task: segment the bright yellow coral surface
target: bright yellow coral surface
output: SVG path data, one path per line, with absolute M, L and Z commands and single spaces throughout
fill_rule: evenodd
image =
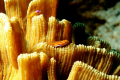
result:
M 112 52 L 108 52 L 106 48 L 101 48 L 100 42 L 98 42 L 99 46 L 86 46 L 82 44 L 76 45 L 72 43 L 71 44 L 72 34 L 72 24 L 68 21 L 64 19 L 60 21 L 56 19 L 56 12 L 58 4 L 58 0 L 4 0 L 5 5 L 6 15 L 4 10 L 0 10 L 0 11 L 4 12 L 4 13 L 0 13 L 0 80 L 67 80 L 82 80 L 80 79 L 89 80 L 94 80 L 96 79 L 101 80 L 105 79 L 110 80 L 115 80 L 120 79 L 119 75 L 120 73 L 119 65 L 120 59 L 120 54 Z M 71 43 L 70 44 L 64 47 L 59 48 L 55 48 L 49 45 L 48 44 L 48 43 L 56 41 L 60 41 L 61 40 L 67 40 Z M 37 10 L 41 11 L 39 15 L 35 15 L 32 17 L 28 17 L 26 21 L 23 21 L 26 15 L 27 15 Z M 107 75 L 111 72 L 113 64 L 117 65 L 116 66 L 116 67 L 112 73 L 114 75 Z M 89 74 L 92 77 L 88 77 Z M 1 0 L 0 1 L 3 3 L 3 1 Z

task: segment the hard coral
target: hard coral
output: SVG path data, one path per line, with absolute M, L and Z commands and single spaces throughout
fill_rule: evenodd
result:
M 57 74 L 60 80 L 62 78 L 59 76 L 65 76 L 63 77 L 67 78 L 67 74 L 68 75 L 73 63 L 77 60 L 87 63 L 89 65 L 90 65 L 96 69 L 102 72 L 107 74 L 111 74 L 115 72 L 113 71 L 116 71 L 117 66 L 119 66 L 119 60 L 120 62 L 119 58 L 120 54 L 118 53 L 114 53 L 116 52 L 110 51 L 111 52 L 107 51 L 104 47 L 103 49 L 97 48 L 90 46 L 78 45 L 72 44 L 72 43 L 64 48 L 55 48 L 51 47 L 45 43 L 40 43 L 33 47 L 33 48 L 31 52 L 37 51 L 38 53 L 42 51 L 47 54 L 49 58 L 55 57 L 54 58 L 56 59 L 57 63 Z
M 77 62 L 74 62 L 72 69 L 67 80 L 82 80 L 80 79 L 88 80 L 119 80 L 120 78 L 120 77 L 112 75 L 106 75 L 105 73 L 101 72 L 86 64 L 80 61 L 75 61 Z
M 32 17 L 29 17 L 25 23 L 26 24 L 27 22 L 26 28 L 26 32 L 24 32 L 23 27 L 24 27 L 24 23 L 22 20 L 24 16 L 22 16 L 22 12 L 24 4 L 23 4 L 19 1 L 9 0 L 5 0 L 6 11 L 8 15 L 8 17 L 6 14 L 0 13 L 0 48 L 1 53 L 0 54 L 0 79 L 7 80 L 7 79 L 14 80 L 18 79 L 21 80 L 33 80 L 31 79 L 40 80 L 65 80 L 68 78 L 68 80 L 73 78 L 68 77 L 68 76 L 70 72 L 70 75 L 75 71 L 77 73 L 81 67 L 81 71 L 84 71 L 84 65 L 86 70 L 85 71 L 86 76 L 80 76 L 83 78 L 85 77 L 87 80 L 88 76 L 87 76 L 91 71 L 91 76 L 98 76 L 98 74 L 94 73 L 93 68 L 96 68 L 95 72 L 100 72 L 99 74 L 100 76 L 104 75 L 106 80 L 106 76 L 108 76 L 107 80 L 108 79 L 112 79 L 113 78 L 109 78 L 108 74 L 113 77 L 115 79 L 119 79 L 119 70 L 120 54 L 112 51 L 108 51 L 106 47 L 104 48 L 97 48 L 93 46 L 86 46 L 82 44 L 77 45 L 73 43 L 64 47 L 59 48 L 55 48 L 47 44 L 50 42 L 52 42 L 66 39 L 70 42 L 71 42 L 72 34 L 72 26 L 70 22 L 64 19 L 61 21 L 59 21 L 55 18 L 56 14 L 57 0 L 54 3 L 53 0 L 38 0 L 28 1 L 27 4 L 29 4 L 27 14 L 28 14 L 33 11 L 37 10 L 41 10 L 41 14 L 40 15 L 36 15 Z M 75 61 L 83 61 L 79 63 L 76 65 L 80 65 L 80 67 L 78 66 L 77 70 L 73 70 L 74 67 L 76 63 Z M 10 11 L 13 11 L 13 14 L 10 14 Z M 75 78 L 77 74 L 73 74 Z M 115 78 L 114 75 L 110 75 L 111 74 L 116 74 Z M 90 42 L 89 45 L 93 45 Z M 85 75 L 83 74 L 81 73 L 81 75 Z
M 101 39 L 96 36 L 91 36 L 89 37 L 88 38 L 86 44 L 86 45 L 90 46 L 89 45 L 95 46 L 97 48 L 106 48 L 107 50 L 111 50 L 111 48 L 110 44 L 106 42 L 106 41 Z

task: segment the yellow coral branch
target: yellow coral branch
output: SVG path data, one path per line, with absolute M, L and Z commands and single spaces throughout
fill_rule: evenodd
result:
M 48 80 L 57 80 L 56 71 L 56 60 L 53 58 L 51 58 L 50 61 L 48 68 Z

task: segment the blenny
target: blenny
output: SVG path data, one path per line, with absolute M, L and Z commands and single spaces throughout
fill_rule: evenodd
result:
M 69 43 L 69 41 L 67 40 L 61 40 L 63 41 L 58 41 L 47 43 L 47 44 L 56 48 L 62 47 L 68 45 Z
M 26 15 L 26 17 L 22 20 L 24 21 L 28 18 L 32 17 L 40 13 L 42 11 L 39 10 L 37 10 L 31 13 Z

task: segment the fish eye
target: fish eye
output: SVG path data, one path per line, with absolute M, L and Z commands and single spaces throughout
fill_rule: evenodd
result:
M 35 11 L 38 13 L 40 13 L 40 10 Z

